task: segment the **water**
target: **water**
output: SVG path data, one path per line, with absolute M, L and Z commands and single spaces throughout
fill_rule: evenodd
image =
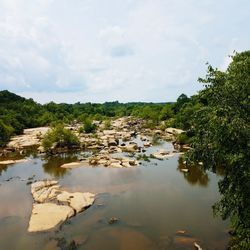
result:
M 194 249 L 193 245 L 181 244 L 175 234 L 179 230 L 186 230 L 188 235 L 196 239 L 204 249 L 226 249 L 228 238 L 228 222 L 224 222 L 219 218 L 214 218 L 211 207 L 219 198 L 217 184 L 220 177 L 213 173 L 190 167 L 189 173 L 184 173 L 180 170 L 183 166 L 179 155 L 163 161 L 152 159 L 148 162 L 144 162 L 137 167 L 126 169 L 116 169 L 101 167 L 85 167 L 69 170 L 59 168 L 63 163 L 75 161 L 78 155 L 68 154 L 55 157 L 36 156 L 30 158 L 28 162 L 11 165 L 0 168 L 0 249 L 41 249 L 45 250 L 54 249 L 66 249 L 73 240 L 80 244 L 79 249 L 134 249 L 138 250 L 157 249 Z M 85 191 L 97 193 L 97 198 L 93 206 L 72 218 L 58 228 L 49 232 L 37 233 L 28 233 L 27 229 L 33 203 L 29 185 L 26 185 L 28 178 L 34 176 L 34 180 L 40 180 L 46 178 L 58 180 L 62 187 L 70 191 Z M 162 147 L 168 149 L 173 146 L 169 143 L 164 141 L 161 145 L 157 145 L 147 150 L 147 155 Z M 119 218 L 118 222 L 111 225 L 107 222 L 113 217 Z

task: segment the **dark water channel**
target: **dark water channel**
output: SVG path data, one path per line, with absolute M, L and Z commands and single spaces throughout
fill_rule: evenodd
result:
M 66 162 L 77 160 L 77 154 L 63 154 L 55 157 L 31 156 L 28 162 L 5 166 L 0 166 L 0 250 L 29 249 L 45 250 L 54 249 L 73 249 L 72 240 L 80 246 L 76 249 L 134 249 L 138 250 L 165 249 L 194 249 L 193 245 L 188 243 L 188 237 L 195 238 L 204 249 L 226 249 L 228 238 L 228 222 L 224 222 L 219 218 L 214 218 L 211 207 L 219 198 L 217 183 L 220 177 L 213 173 L 204 171 L 198 168 L 190 168 L 188 173 L 181 172 L 182 162 L 180 155 L 164 160 L 150 159 L 150 163 L 143 160 L 141 165 L 131 168 L 116 169 L 101 167 L 83 167 L 75 169 L 61 169 L 59 166 Z M 96 201 L 92 207 L 72 218 L 61 226 L 49 232 L 37 233 L 28 233 L 27 229 L 33 201 L 30 192 L 30 185 L 27 185 L 28 178 L 32 178 L 37 181 L 45 178 L 58 180 L 60 185 L 70 191 L 85 191 L 98 193 Z M 165 142 L 160 145 L 150 148 L 147 155 L 159 148 L 164 148 L 168 149 L 172 147 L 171 143 Z M 177 230 L 186 230 L 187 237 L 176 234 Z M 109 225 L 109 220 L 113 217 L 119 218 L 118 222 Z

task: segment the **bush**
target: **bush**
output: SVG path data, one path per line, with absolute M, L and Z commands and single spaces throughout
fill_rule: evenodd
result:
M 83 128 L 86 134 L 87 133 L 91 133 L 95 132 L 96 128 L 96 125 L 92 123 L 93 122 L 89 119 L 86 119 L 84 123 Z
M 64 127 L 62 124 L 59 124 L 52 128 L 52 130 L 48 132 L 47 133 L 44 138 L 42 142 L 42 146 L 47 150 L 53 146 L 53 144 L 56 144 L 56 147 L 66 147 L 70 148 L 76 146 L 78 146 L 80 143 L 76 135 L 71 131 L 65 128 Z
M 190 144 L 191 142 L 191 138 L 185 133 L 180 133 L 182 134 L 178 134 L 176 139 L 179 144 Z
M 111 129 L 111 121 L 109 120 L 105 120 L 104 123 L 104 129 L 109 130 L 107 129 Z

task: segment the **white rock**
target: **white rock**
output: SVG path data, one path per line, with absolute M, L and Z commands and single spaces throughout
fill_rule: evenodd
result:
M 70 169 L 77 168 L 83 165 L 83 163 L 81 162 L 70 162 L 72 163 L 67 163 L 60 166 L 61 168 Z
M 180 133 L 186 132 L 184 130 L 173 128 L 169 127 L 171 128 L 166 128 L 165 132 L 175 135 L 182 134 Z
M 51 203 L 44 203 L 42 204 L 33 204 L 33 207 L 28 229 L 29 232 L 36 232 L 43 231 L 51 229 L 65 221 L 66 219 L 71 217 L 74 215 L 74 211 L 71 207 L 63 205 L 59 205 Z
M 59 202 L 67 202 L 69 205 L 71 207 L 78 213 L 82 211 L 93 204 L 95 199 L 95 195 L 92 193 L 87 192 L 83 193 L 79 192 L 71 193 L 64 191 L 56 197 Z
M 46 180 L 42 181 L 38 181 L 32 184 L 31 187 L 31 193 L 33 194 L 39 190 L 45 187 L 48 187 L 58 184 L 58 182 L 53 180 Z
M 122 168 L 123 167 L 120 163 L 116 162 L 114 162 L 110 164 L 109 167 L 118 168 Z
M 0 165 L 7 165 L 11 164 L 20 163 L 26 162 L 29 160 L 25 159 L 22 159 L 18 160 L 10 160 L 0 161 Z

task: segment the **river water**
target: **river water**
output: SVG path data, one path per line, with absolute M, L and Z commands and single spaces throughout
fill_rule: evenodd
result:
M 210 172 L 205 172 L 198 168 L 190 168 L 188 173 L 181 172 L 181 168 L 183 168 L 181 156 L 177 154 L 173 157 L 165 160 L 150 159 L 150 162 L 142 161 L 138 167 L 118 169 L 101 167 L 84 167 L 73 169 L 61 169 L 59 165 L 76 160 L 79 153 L 75 154 L 70 153 L 51 157 L 30 155 L 27 162 L 6 166 L 0 166 L 0 250 L 29 249 L 45 250 L 54 249 L 74 249 L 74 242 L 80 246 L 76 249 L 121 249 L 125 250 L 134 249 L 138 250 L 165 249 L 194 249 L 193 244 L 189 244 L 195 239 L 203 249 L 226 249 L 228 241 L 228 223 L 213 216 L 212 206 L 219 198 L 217 182 L 222 177 Z M 28 178 L 33 180 L 52 179 L 58 180 L 60 185 L 65 189 L 71 191 L 92 192 L 97 193 L 97 198 L 93 206 L 72 218 L 53 231 L 38 233 L 28 233 L 27 230 L 33 202 L 28 183 Z M 161 145 L 151 147 L 145 154 L 149 154 L 161 148 L 171 149 L 172 145 L 168 142 L 162 142 Z M 115 224 L 108 224 L 111 217 L 119 218 Z M 186 230 L 185 235 L 175 233 L 180 230 Z

